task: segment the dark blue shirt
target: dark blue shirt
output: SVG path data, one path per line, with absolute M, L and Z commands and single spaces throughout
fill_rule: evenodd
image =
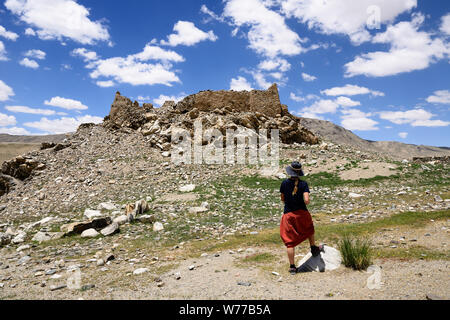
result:
M 292 196 L 295 186 L 295 180 L 291 179 L 287 179 L 282 182 L 280 189 L 280 191 L 284 196 L 285 202 L 284 213 L 287 213 L 299 210 L 303 210 L 307 211 L 308 210 L 304 201 L 303 194 L 306 192 L 310 193 L 309 187 L 306 181 L 299 180 L 298 185 L 298 190 L 296 194 Z

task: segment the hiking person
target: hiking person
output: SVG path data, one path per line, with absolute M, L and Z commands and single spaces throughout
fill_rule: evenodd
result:
M 312 218 L 306 206 L 310 204 L 310 192 L 309 187 L 306 181 L 299 179 L 304 175 L 301 164 L 296 161 L 285 169 L 289 178 L 283 181 L 280 188 L 281 196 L 281 201 L 284 202 L 284 212 L 280 226 L 280 235 L 287 248 L 287 252 L 290 264 L 289 272 L 293 274 L 297 273 L 297 269 L 295 265 L 295 247 L 308 239 L 311 247 L 311 252 L 314 257 L 317 257 L 323 249 L 323 246 L 316 246 L 314 237 L 315 231 Z

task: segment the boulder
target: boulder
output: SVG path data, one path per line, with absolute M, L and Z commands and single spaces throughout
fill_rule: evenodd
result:
M 328 246 L 324 246 L 324 252 L 321 252 L 319 256 L 313 257 L 311 253 L 308 253 L 299 263 L 298 272 L 323 272 L 335 270 L 340 267 L 342 262 L 342 258 L 340 252 L 336 249 Z
M 80 234 L 84 231 L 92 228 L 96 230 L 100 230 L 103 229 L 112 223 L 112 222 L 111 218 L 107 217 L 103 218 L 95 219 L 94 220 L 82 222 L 75 222 L 61 226 L 60 230 L 65 233 L 65 236 L 71 236 L 76 234 Z
M 84 238 L 93 238 L 98 236 L 99 234 L 95 229 L 91 228 L 91 229 L 86 230 L 82 232 L 81 237 Z
M 120 232 L 119 226 L 118 223 L 113 222 L 113 223 L 108 226 L 100 231 L 100 233 L 104 236 L 110 236 L 116 233 Z
M 98 217 L 102 217 L 104 215 L 100 212 L 102 211 L 96 210 L 86 209 L 84 213 L 84 216 L 88 219 L 90 219 Z
M 7 175 L 23 181 L 24 180 L 31 176 L 33 171 L 39 167 L 42 168 L 41 164 L 37 161 L 33 159 L 28 157 L 19 156 L 9 161 L 5 161 L 2 166 L 2 174 Z

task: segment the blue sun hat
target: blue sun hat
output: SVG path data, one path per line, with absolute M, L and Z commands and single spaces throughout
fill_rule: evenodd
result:
M 303 172 L 301 163 L 297 162 L 299 161 L 295 161 L 291 163 L 291 165 L 286 168 L 287 175 L 291 177 L 299 177 L 304 176 L 304 172 Z

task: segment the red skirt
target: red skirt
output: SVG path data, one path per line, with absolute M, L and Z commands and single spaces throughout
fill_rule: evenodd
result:
M 313 235 L 314 235 L 315 231 L 312 218 L 309 212 L 302 210 L 291 212 L 283 215 L 281 222 L 280 229 L 280 235 L 287 248 L 293 248 L 297 246 Z

